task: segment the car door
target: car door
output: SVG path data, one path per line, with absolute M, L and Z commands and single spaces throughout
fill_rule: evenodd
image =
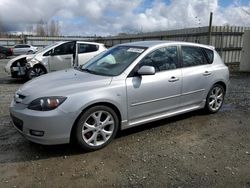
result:
M 48 60 L 49 66 L 50 71 L 55 71 L 64 69 L 72 67 L 74 59 L 73 60 L 73 55 L 75 52 L 75 42 L 66 42 L 68 43 L 64 43 L 54 48 L 53 53 L 50 55 Z
M 98 54 L 100 53 L 98 52 L 99 46 L 94 44 L 81 43 L 77 43 L 77 65 L 81 65 L 84 64 L 93 57 L 97 55 Z
M 209 64 L 207 59 L 205 53 L 201 47 L 189 46 L 183 46 L 181 47 L 182 61 L 182 76 L 183 80 L 182 95 L 181 102 L 183 106 L 198 105 L 203 101 L 206 99 L 206 95 L 211 85 L 213 73 L 211 64 Z
M 21 53 L 23 54 L 27 54 L 30 50 L 30 46 L 28 45 L 23 45 L 21 49 Z
M 181 90 L 182 82 L 181 73 L 181 69 L 179 69 L 178 58 L 178 51 L 176 46 L 171 46 L 160 48 L 152 52 L 147 55 L 140 61 L 139 65 L 135 67 L 135 70 L 144 65 L 151 66 L 155 67 L 157 73 L 153 75 L 137 76 L 136 74 L 128 77 L 126 80 L 127 93 L 128 109 L 128 115 L 130 123 L 141 121 L 145 118 L 149 118 L 153 116 L 158 116 L 169 111 L 169 112 L 179 107 L 180 103 Z
M 14 55 L 18 55 L 22 54 L 22 45 L 16 45 L 15 47 L 14 45 L 13 51 Z

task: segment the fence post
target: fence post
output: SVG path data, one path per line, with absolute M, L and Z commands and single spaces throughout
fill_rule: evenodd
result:
M 209 28 L 208 33 L 208 39 L 207 44 L 210 45 L 211 39 L 212 25 L 213 12 L 210 12 L 209 26 L 208 30 Z

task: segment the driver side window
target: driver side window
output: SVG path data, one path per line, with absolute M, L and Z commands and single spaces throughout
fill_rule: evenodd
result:
M 75 50 L 75 42 L 70 42 L 62 44 L 54 49 L 54 55 L 64 55 L 73 54 Z
M 177 47 L 175 46 L 168 46 L 170 47 L 166 47 L 160 48 L 152 52 L 143 58 L 139 64 L 140 65 L 139 67 L 146 65 L 147 66 L 153 66 L 157 72 L 168 70 L 176 69 L 178 66 L 178 58 Z

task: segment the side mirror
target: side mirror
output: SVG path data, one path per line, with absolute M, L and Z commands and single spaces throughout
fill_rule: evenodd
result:
M 143 66 L 136 72 L 140 75 L 154 75 L 155 73 L 155 68 L 152 66 Z

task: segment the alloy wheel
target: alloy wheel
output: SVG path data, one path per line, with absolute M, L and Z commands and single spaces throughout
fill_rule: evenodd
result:
M 91 146 L 99 146 L 104 144 L 109 140 L 113 133 L 115 126 L 114 118 L 113 117 L 109 112 L 105 111 L 98 111 L 93 113 L 87 118 L 82 127 L 82 137 L 86 144 L 90 145 Z
M 41 67 L 35 67 L 31 69 L 29 73 L 29 78 L 31 79 L 42 75 L 46 73 L 44 69 Z
M 215 86 L 211 91 L 208 99 L 208 103 L 209 107 L 212 111 L 216 111 L 219 110 L 222 105 L 224 97 L 224 92 L 223 88 L 219 87 L 220 86 Z

